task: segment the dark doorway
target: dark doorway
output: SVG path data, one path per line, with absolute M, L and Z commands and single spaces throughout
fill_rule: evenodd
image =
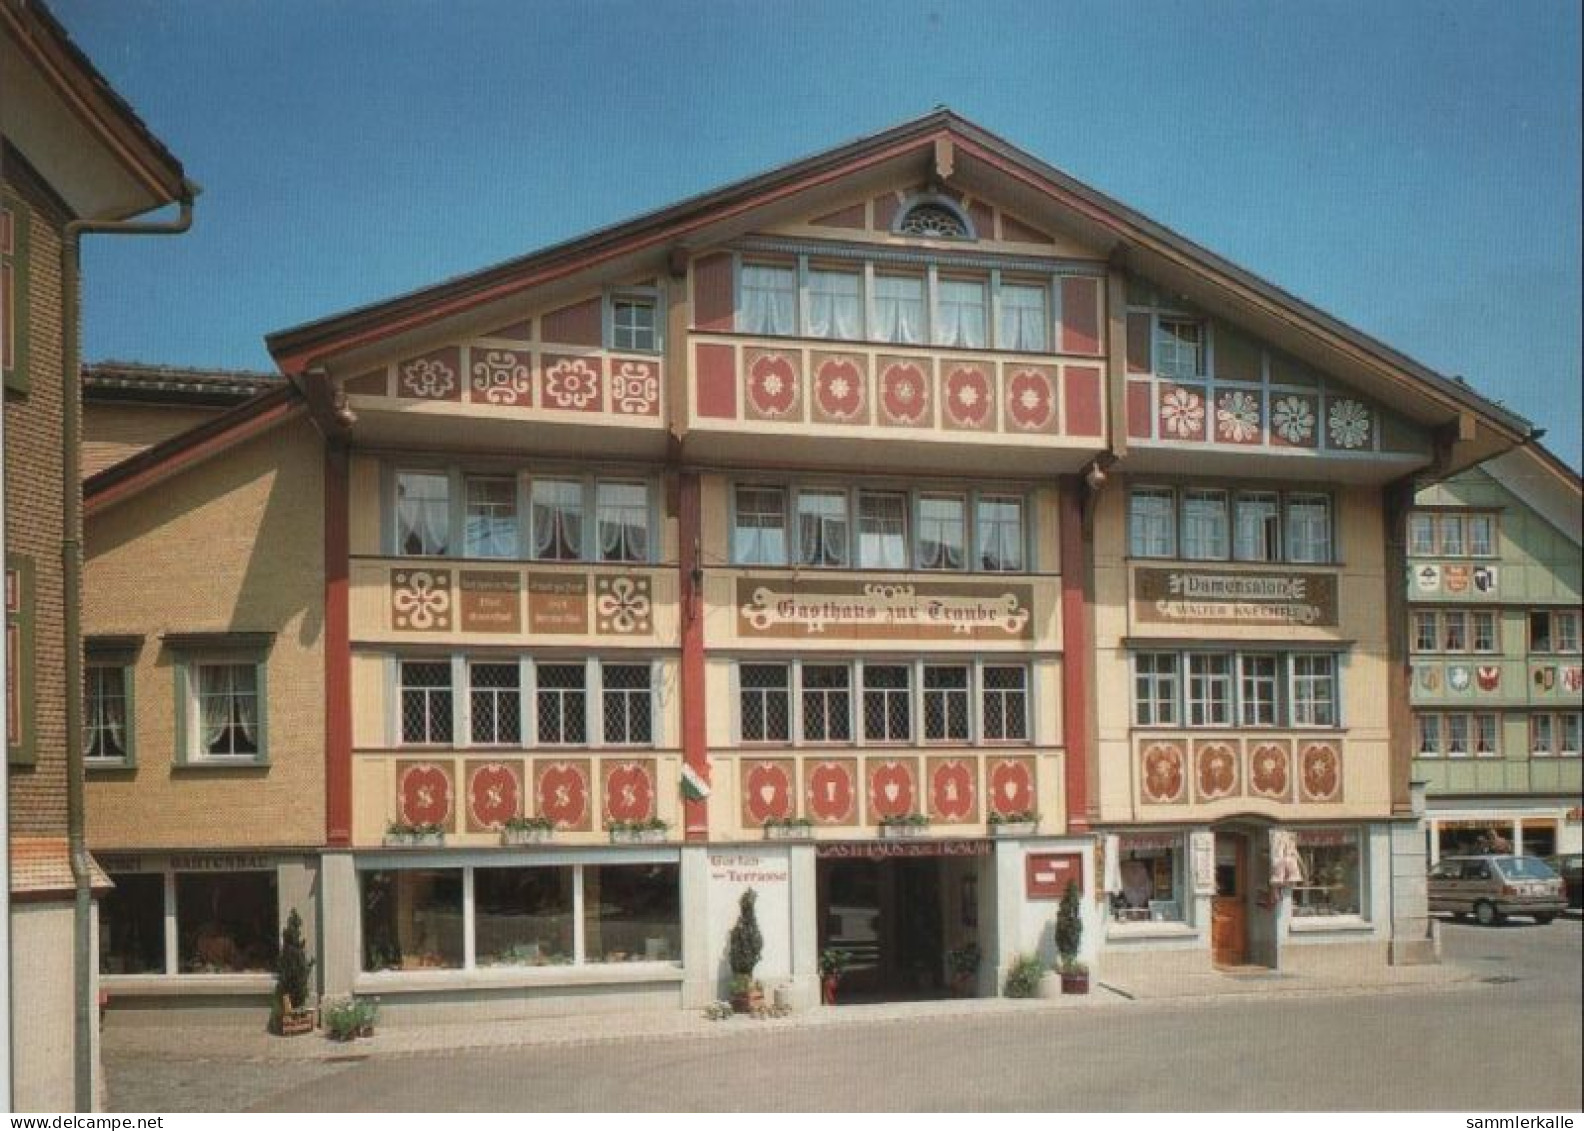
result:
M 940 858 L 905 858 L 901 859 L 827 859 L 818 863 L 819 947 L 841 950 L 848 960 L 840 985 L 839 1000 L 844 1003 L 889 1000 L 919 1000 L 948 996 L 944 970 L 943 908 Z

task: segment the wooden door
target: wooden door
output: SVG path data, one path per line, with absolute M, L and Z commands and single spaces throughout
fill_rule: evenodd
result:
M 1248 887 L 1248 841 L 1242 834 L 1216 833 L 1216 890 L 1212 902 L 1211 945 L 1213 962 L 1217 965 L 1236 966 L 1246 964 L 1248 951 L 1247 893 Z

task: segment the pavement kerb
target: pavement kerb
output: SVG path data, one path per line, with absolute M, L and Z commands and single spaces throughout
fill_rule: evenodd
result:
M 735 1018 L 718 1022 L 708 1021 L 698 1012 L 436 1024 L 386 1028 L 374 1037 L 347 1043 L 331 1042 L 320 1033 L 296 1038 L 275 1038 L 251 1029 L 212 1025 L 166 1026 L 147 1031 L 136 1028 L 105 1032 L 105 1054 L 129 1059 L 178 1057 L 182 1059 L 260 1062 L 355 1062 L 373 1058 L 425 1056 L 548 1046 L 560 1048 L 610 1045 L 637 1039 L 739 1039 L 833 1026 L 873 1025 L 989 1016 L 1047 1014 L 1136 1006 L 1200 1007 L 1211 1004 L 1291 998 L 1340 997 L 1485 988 L 1477 971 L 1443 965 L 1434 976 L 1368 983 L 1328 984 L 1311 978 L 1306 984 L 1230 986 L 1207 979 L 1199 985 L 1179 979 L 1165 988 L 1117 984 L 1097 979 L 1092 993 L 1082 998 L 1015 1000 L 996 998 L 818 1009 L 774 1019 Z

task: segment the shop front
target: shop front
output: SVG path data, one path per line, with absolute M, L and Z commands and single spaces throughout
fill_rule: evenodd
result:
M 1560 800 L 1552 804 L 1517 807 L 1496 807 L 1478 810 L 1433 810 L 1427 814 L 1427 837 L 1431 864 L 1449 856 L 1491 854 L 1514 854 L 1545 858 L 1564 852 L 1575 852 L 1581 849 L 1580 824 L 1576 819 L 1569 821 L 1569 803 Z

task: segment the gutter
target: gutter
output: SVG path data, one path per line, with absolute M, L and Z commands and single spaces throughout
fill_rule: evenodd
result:
M 74 1005 L 73 1045 L 75 1111 L 94 1111 L 94 1074 L 93 1035 L 98 1003 L 92 993 L 92 875 L 85 834 L 85 774 L 82 725 L 83 721 L 81 626 L 82 542 L 82 492 L 80 459 L 81 365 L 80 243 L 83 235 L 176 235 L 190 230 L 198 185 L 183 178 L 177 219 L 169 221 L 73 220 L 64 225 L 62 249 L 63 397 L 63 484 L 64 524 L 62 544 L 65 663 L 66 762 L 68 843 L 74 890 L 73 949 Z

